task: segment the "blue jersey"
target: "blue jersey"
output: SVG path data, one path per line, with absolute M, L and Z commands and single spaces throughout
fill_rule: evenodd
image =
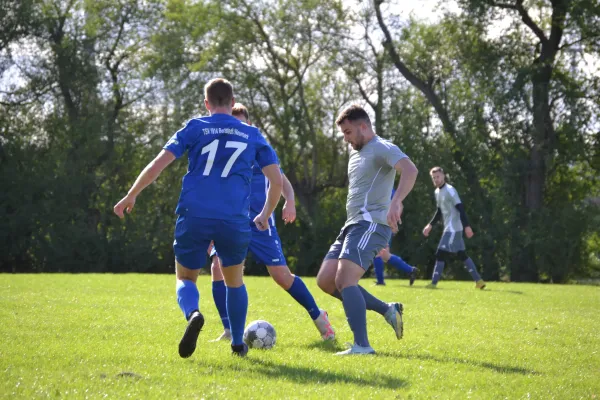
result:
M 249 219 L 249 202 L 254 163 L 260 168 L 277 163 L 276 154 L 257 128 L 248 125 L 227 114 L 215 114 L 211 116 L 192 119 L 167 142 L 163 149 L 170 151 L 178 158 L 188 151 L 188 171 L 182 181 L 182 189 L 176 210 L 176 214 L 196 217 L 236 221 Z
M 269 182 L 265 175 L 262 173 L 262 169 L 255 163 L 253 167 L 250 202 L 250 218 L 252 219 L 258 215 L 262 210 L 267 198 L 267 193 L 269 186 Z M 269 219 L 270 226 L 274 226 L 275 224 L 273 214 Z

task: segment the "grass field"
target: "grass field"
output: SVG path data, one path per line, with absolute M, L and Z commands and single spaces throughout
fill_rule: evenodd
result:
M 417 281 L 411 289 L 406 281 L 388 280 L 387 287 L 374 287 L 369 279 L 362 283 L 374 294 L 387 301 L 402 301 L 405 306 L 405 337 L 399 342 L 381 316 L 369 312 L 368 323 L 371 343 L 378 352 L 376 356 L 334 357 L 352 337 L 340 302 L 318 291 L 313 277 L 304 279 L 322 308 L 327 309 L 338 335 L 337 344 L 323 344 L 306 312 L 268 278 L 247 278 L 250 303 L 248 320 L 267 319 L 277 328 L 278 342 L 272 351 L 251 351 L 246 359 L 233 358 L 227 343 L 207 343 L 222 331 L 212 299 L 209 277 L 200 277 L 201 307 L 207 321 L 194 356 L 180 360 L 176 347 L 186 324 L 174 298 L 175 283 L 173 276 L 147 275 L 88 275 L 0 275 L 0 398 L 105 398 L 170 399 L 179 398 L 234 399 L 292 398 L 351 399 L 411 399 L 448 398 L 463 399 L 520 398 L 595 399 L 600 397 L 600 287 L 491 283 L 487 291 L 476 291 L 470 282 L 441 282 L 437 291 L 425 290 L 425 281 Z

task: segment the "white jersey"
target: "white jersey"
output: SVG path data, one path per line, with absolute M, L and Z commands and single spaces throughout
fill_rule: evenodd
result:
M 456 207 L 456 205 L 461 203 L 460 198 L 455 188 L 446 182 L 442 187 L 435 190 L 435 195 L 437 206 L 442 212 L 444 227 L 444 232 L 454 232 L 463 231 L 463 226 L 460 218 L 460 214 Z

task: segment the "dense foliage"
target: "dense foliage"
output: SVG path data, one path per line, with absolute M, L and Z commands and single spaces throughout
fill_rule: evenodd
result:
M 561 282 L 598 273 L 600 207 L 600 4 L 589 0 L 460 0 L 433 21 L 405 17 L 396 3 L 325 0 L 119 0 L 7 0 L 0 7 L 0 271 L 127 272 L 169 272 L 172 268 L 173 214 L 186 161 L 177 162 L 140 196 L 133 214 L 121 222 L 112 212 L 112 206 L 124 195 L 137 175 L 188 117 L 202 113 L 202 87 L 207 80 L 222 75 L 234 82 L 237 99 L 249 106 L 252 121 L 259 126 L 278 152 L 284 171 L 295 188 L 299 218 L 295 224 L 279 228 L 290 267 L 301 275 L 314 274 L 345 218 L 347 147 L 336 132 L 334 117 L 349 101 L 364 104 L 372 114 L 377 132 L 400 146 L 421 169 L 417 186 L 406 201 L 403 227 L 391 248 L 428 275 L 438 236 L 424 240 L 420 232 L 435 210 L 428 170 L 435 165 L 443 166 L 460 193 L 476 234 L 467 247 L 487 279 Z M 448 274 L 461 278 L 464 273 L 458 264 Z M 254 265 L 247 272 L 262 273 Z

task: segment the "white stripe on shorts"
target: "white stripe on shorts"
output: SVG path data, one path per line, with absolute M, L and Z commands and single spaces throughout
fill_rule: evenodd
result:
M 362 237 L 358 244 L 358 248 L 363 250 L 366 246 L 370 238 L 372 233 L 376 230 L 377 224 L 375 223 L 370 223 L 369 227 Z

